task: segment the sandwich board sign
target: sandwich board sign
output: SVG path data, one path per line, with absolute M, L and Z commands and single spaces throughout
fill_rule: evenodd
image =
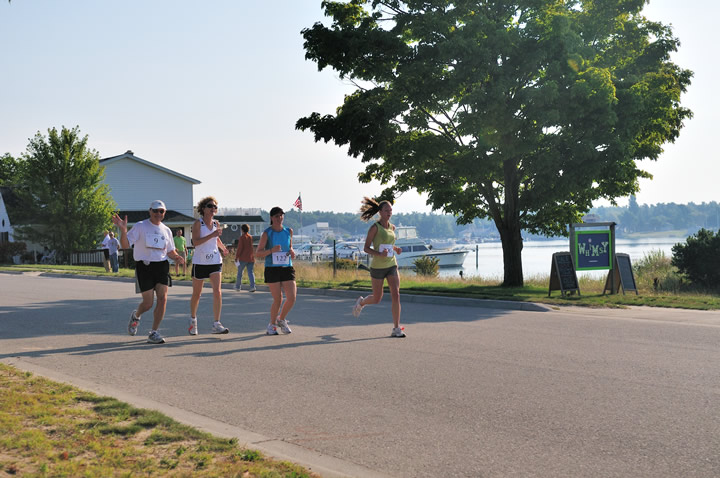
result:
M 571 254 L 570 252 L 558 252 L 553 253 L 552 260 L 548 298 L 553 290 L 560 290 L 563 296 L 567 293 L 571 293 L 576 291 L 580 295 L 579 285 Z

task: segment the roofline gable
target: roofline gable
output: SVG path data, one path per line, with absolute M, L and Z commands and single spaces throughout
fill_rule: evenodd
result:
M 129 159 L 178 177 L 193 184 L 201 184 L 201 181 L 198 180 L 169 169 L 136 156 L 130 151 L 129 151 L 121 155 L 100 159 L 99 163 L 102 167 L 122 159 Z

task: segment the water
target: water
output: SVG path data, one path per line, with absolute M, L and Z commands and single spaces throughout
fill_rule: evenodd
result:
M 464 277 L 478 276 L 488 279 L 497 279 L 502 280 L 504 273 L 501 242 L 477 244 L 477 255 L 478 267 L 476 267 L 476 254 L 474 245 L 467 245 L 471 250 L 465 260 L 462 268 L 440 268 L 440 277 L 457 277 L 462 269 Z M 522 253 L 524 278 L 528 278 L 534 275 L 549 276 L 551 269 L 552 254 L 556 252 L 569 251 L 569 239 L 542 241 L 525 241 Z M 628 254 L 633 263 L 640 260 L 647 254 L 653 251 L 663 251 L 668 258 L 672 256 L 672 246 L 680 242 L 684 242 L 685 238 L 676 238 L 664 237 L 633 240 L 627 239 L 616 239 L 616 252 Z M 579 271 L 577 276 L 587 276 L 601 278 L 607 276 L 607 271 Z

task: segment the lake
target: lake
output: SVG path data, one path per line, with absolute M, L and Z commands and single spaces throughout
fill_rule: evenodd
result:
M 458 276 L 461 269 L 465 277 L 478 276 L 489 279 L 497 279 L 502 280 L 504 273 L 501 242 L 477 244 L 477 268 L 475 246 L 471 245 L 466 246 L 472 251 L 467 255 L 462 268 L 446 268 L 440 269 L 440 276 L 449 277 Z M 543 241 L 525 241 L 522 253 L 523 265 L 523 274 L 526 279 L 534 275 L 550 276 L 552 253 L 569 250 L 569 239 L 559 239 Z M 667 257 L 672 257 L 672 246 L 680 242 L 684 242 L 686 238 L 651 238 L 634 240 L 626 239 L 616 239 L 616 253 L 627 253 L 633 263 L 639 260 L 652 251 L 663 251 Z M 605 277 L 608 271 L 579 271 L 577 276 Z M 402 273 L 413 273 L 408 270 Z

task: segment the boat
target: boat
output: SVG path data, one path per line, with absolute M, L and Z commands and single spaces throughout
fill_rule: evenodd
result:
M 399 268 L 415 268 L 414 261 L 423 256 L 435 258 L 439 260 L 438 267 L 462 267 L 465 259 L 469 251 L 465 250 L 457 250 L 441 249 L 433 247 L 418 237 L 415 226 L 406 226 L 398 225 L 395 230 L 396 241 L 395 246 L 400 247 L 403 253 L 396 255 Z

